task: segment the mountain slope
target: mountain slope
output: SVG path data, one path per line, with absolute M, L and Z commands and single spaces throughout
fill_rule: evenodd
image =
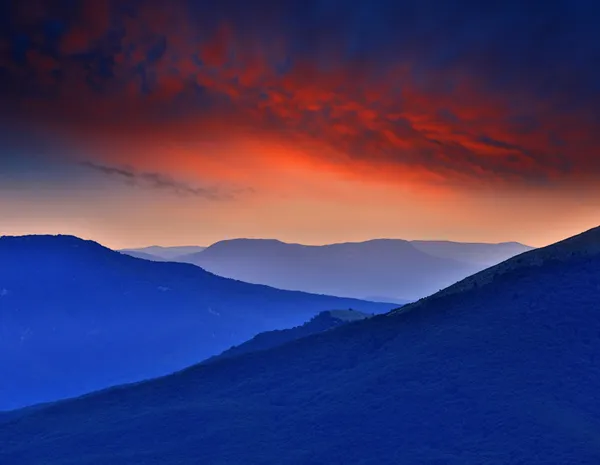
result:
M 171 247 L 153 246 L 130 249 L 122 249 L 120 252 L 140 258 L 149 259 L 146 257 L 140 257 L 139 254 L 155 257 L 167 261 L 178 261 L 178 257 L 196 253 L 203 251 L 206 247 L 196 246 L 175 246 Z
M 0 237 L 0 398 L 0 410 L 79 394 L 112 385 L 163 375 L 197 362 L 247 340 L 259 332 L 295 326 L 304 322 L 321 311 L 337 308 L 351 308 L 378 313 L 389 310 L 392 305 L 292 292 L 225 279 L 188 264 L 151 262 L 130 257 L 107 249 L 95 243 L 67 236 Z
M 178 260 L 196 264 L 219 275 L 250 282 L 265 284 L 280 288 L 359 298 L 375 296 L 388 296 L 400 303 L 426 296 L 488 266 L 531 248 L 517 244 L 470 244 L 418 241 L 413 243 L 403 240 L 385 239 L 356 243 L 346 243 L 321 246 L 309 246 L 297 244 L 289 244 L 274 240 L 238 239 L 218 242 L 199 253 L 177 258 Z
M 311 463 L 489 465 L 525 463 L 533 465 L 597 464 L 600 456 L 600 404 L 596 401 L 600 386 L 600 227 L 572 240 L 528 253 L 526 260 L 512 259 L 492 279 L 476 286 L 422 300 L 412 311 L 390 313 L 313 335 L 267 351 L 250 353 L 201 365 L 152 381 L 118 388 L 53 405 L 0 422 L 0 462 L 21 465 L 33 463 L 64 464 L 178 464 L 215 463 L 307 464 Z
M 364 313 L 352 310 L 335 310 L 321 312 L 302 325 L 287 329 L 264 332 L 257 335 L 250 340 L 226 350 L 221 354 L 211 358 L 209 361 L 237 356 L 247 353 L 270 349 L 304 337 L 341 326 L 350 322 L 359 321 L 372 316 Z
M 136 258 L 152 261 L 178 261 L 176 260 L 170 260 L 162 257 L 145 252 L 136 250 L 121 250 L 120 253 Z
M 526 272 L 532 268 L 572 261 L 572 259 L 594 257 L 600 253 L 600 228 L 595 228 L 586 232 L 569 238 L 547 247 L 529 251 L 511 259 L 485 269 L 454 284 L 431 296 L 396 310 L 391 313 L 399 313 L 418 307 L 424 302 L 428 302 L 448 295 L 460 293 L 492 283 L 495 279 L 500 278 L 507 274 L 517 275 L 522 272 Z
M 438 257 L 476 264 L 486 267 L 492 266 L 514 256 L 533 249 L 532 247 L 516 242 L 508 242 L 495 244 L 483 243 L 466 243 L 447 241 L 417 241 L 409 241 L 414 247 L 430 255 Z

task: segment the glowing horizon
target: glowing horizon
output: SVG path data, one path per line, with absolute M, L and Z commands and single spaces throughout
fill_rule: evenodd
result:
M 578 1 L 567 16 L 554 1 L 539 11 L 522 9 L 517 1 L 473 10 L 466 0 L 450 6 L 445 2 L 392 2 L 258 1 L 250 7 L 244 2 L 145 1 L 44 2 L 25 0 L 0 6 L 0 122 L 0 234 L 63 233 L 92 239 L 115 248 L 213 243 L 227 238 L 250 237 L 316 244 L 387 238 L 452 240 L 463 242 L 517 242 L 540 247 L 598 225 L 600 216 L 600 89 L 600 72 L 595 55 L 593 3 Z

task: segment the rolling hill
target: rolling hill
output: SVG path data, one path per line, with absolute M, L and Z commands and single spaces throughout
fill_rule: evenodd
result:
M 152 262 L 138 259 L 112 251 L 95 243 L 68 236 L 0 237 L 0 410 L 77 395 L 112 385 L 164 375 L 219 353 L 233 345 L 246 341 L 260 332 L 297 326 L 324 310 L 349 308 L 378 313 L 392 309 L 393 305 L 278 290 L 219 277 L 189 264 Z
M 41 463 L 54 465 L 145 464 L 307 464 L 330 463 L 377 464 L 493 465 L 525 463 L 532 465 L 597 464 L 600 457 L 600 405 L 597 401 L 600 380 L 600 227 L 574 238 L 516 257 L 405 308 L 302 338 L 269 350 L 253 352 L 198 365 L 159 379 L 116 388 L 16 414 L 0 422 L 0 462 L 15 465 Z
M 401 303 L 427 296 L 469 275 L 507 259 L 532 248 L 516 243 L 488 244 L 476 244 L 441 241 L 407 241 L 395 239 L 384 239 L 355 243 L 344 243 L 321 246 L 311 246 L 285 243 L 277 240 L 237 239 L 219 242 L 198 253 L 178 257 L 176 260 L 195 264 L 218 275 L 255 283 L 270 285 L 279 288 L 374 300 L 391 300 Z
M 207 360 L 208 362 L 223 358 L 229 358 L 247 353 L 270 349 L 307 336 L 332 329 L 354 321 L 359 321 L 372 316 L 364 313 L 353 310 L 335 310 L 321 312 L 302 325 L 287 329 L 269 331 L 261 333 L 249 340 L 237 346 L 232 347 L 220 354 Z

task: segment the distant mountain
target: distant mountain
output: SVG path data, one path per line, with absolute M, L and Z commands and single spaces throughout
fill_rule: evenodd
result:
M 374 316 L 353 310 L 334 310 L 332 311 L 325 311 L 320 313 L 304 324 L 290 329 L 276 330 L 264 332 L 257 335 L 250 340 L 237 346 L 232 347 L 221 354 L 211 358 L 209 361 L 241 355 L 245 353 L 253 352 L 270 349 L 292 341 L 314 334 L 341 326 L 350 322 L 359 321 L 369 317 Z
M 447 241 L 410 241 L 411 245 L 421 251 L 433 256 L 470 263 L 481 265 L 483 267 L 489 267 L 522 253 L 533 249 L 534 248 L 517 242 L 507 242 L 494 244 L 484 243 L 466 243 Z
M 146 260 L 163 262 L 168 261 L 173 261 L 177 262 L 177 260 L 172 260 L 148 253 L 135 250 L 121 250 L 120 253 L 133 257 Z
M 149 247 L 130 249 L 122 249 L 120 252 L 139 258 L 148 259 L 153 259 L 156 261 L 182 261 L 177 259 L 180 257 L 204 251 L 205 247 L 197 246 L 176 246 L 172 247 L 150 246 Z
M 566 241 L 521 255 L 406 308 L 319 333 L 268 350 L 248 353 L 196 366 L 156 380 L 118 388 L 16 414 L 0 422 L 0 463 L 19 465 L 38 463 L 61 465 L 80 463 L 88 465 L 151 463 L 186 465 L 205 463 L 315 464 L 319 463 L 475 465 L 525 464 L 532 465 L 597 464 L 600 456 L 600 362 L 600 227 Z
M 391 300 L 401 303 L 427 296 L 468 276 L 487 267 L 498 263 L 532 248 L 518 243 L 478 244 L 437 241 L 408 241 L 393 239 L 385 239 L 354 243 L 345 243 L 320 246 L 289 244 L 275 240 L 238 239 L 219 242 L 198 253 L 178 257 L 176 260 L 195 264 L 218 275 L 253 283 L 266 284 L 279 288 L 367 299 L 378 296 L 387 301 Z
M 169 373 L 202 360 L 249 339 L 260 332 L 297 326 L 323 310 L 349 308 L 378 313 L 392 309 L 393 305 L 278 290 L 219 277 L 190 264 L 149 262 L 112 251 L 95 243 L 67 236 L 0 237 L 0 386 L 0 410 L 76 395 L 120 383 L 136 381 Z

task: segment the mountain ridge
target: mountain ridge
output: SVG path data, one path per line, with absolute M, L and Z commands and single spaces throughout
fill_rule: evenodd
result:
M 600 226 L 599 226 L 547 246 L 525 252 L 472 275 L 434 294 L 402 307 L 391 311 L 390 314 L 404 313 L 419 307 L 425 301 L 463 292 L 492 283 L 494 278 L 510 272 L 516 272 L 520 269 L 535 266 L 540 266 L 551 260 L 564 260 L 568 258 L 600 255 Z
M 562 261 L 554 260 L 497 276 L 490 285 L 474 287 L 464 292 L 424 299 L 418 311 L 380 315 L 296 340 L 271 349 L 192 366 L 173 375 L 74 399 L 0 421 L 0 442 L 9 445 L 0 452 L 0 459 L 15 465 L 34 463 L 41 458 L 55 465 L 70 464 L 74 452 L 85 465 L 123 465 L 135 462 L 187 465 L 198 463 L 281 463 L 282 457 L 290 464 L 322 463 L 393 464 L 401 463 L 459 465 L 526 463 L 533 465 L 596 464 L 600 451 L 600 407 L 595 401 L 600 384 L 600 368 L 596 360 L 600 349 L 600 257 L 599 253 L 569 254 Z M 590 240 L 595 250 L 599 238 L 595 235 Z
M 292 328 L 259 333 L 251 339 L 237 346 L 234 346 L 220 354 L 208 359 L 202 363 L 208 363 L 225 358 L 236 357 L 245 353 L 267 350 L 310 335 L 330 330 L 348 323 L 362 320 L 375 316 L 352 310 L 328 310 L 318 314 L 303 324 Z
M 241 238 L 226 239 L 220 240 L 206 247 L 205 250 L 215 247 L 221 247 L 225 245 L 236 243 L 250 243 L 276 245 L 291 246 L 297 246 L 305 248 L 323 248 L 341 246 L 349 246 L 373 243 L 405 243 L 413 245 L 424 243 L 424 244 L 431 243 L 463 245 L 486 246 L 519 246 L 528 249 L 535 249 L 535 248 L 517 241 L 487 242 L 478 242 L 456 241 L 443 239 L 413 240 L 397 238 L 385 238 L 387 237 L 369 239 L 361 241 L 351 241 L 337 242 L 322 244 L 306 244 L 295 242 L 289 242 L 273 238 L 257 238 L 239 237 Z M 203 252 L 201 251 L 189 255 L 192 256 L 199 256 Z M 123 251 L 128 250 L 143 250 L 141 249 L 123 249 Z
M 278 288 L 298 290 L 359 298 L 370 296 L 388 296 L 401 303 L 428 295 L 492 264 L 497 263 L 528 248 L 512 244 L 466 244 L 451 242 L 413 242 L 395 239 L 376 239 L 369 241 L 353 243 L 342 243 L 320 246 L 285 243 L 274 239 L 235 239 L 216 242 L 202 252 L 179 258 L 179 260 L 195 264 L 219 275 L 256 283 L 268 284 Z
M 147 254 L 165 260 L 176 259 L 181 256 L 199 252 L 207 248 L 202 246 L 163 246 L 153 245 L 145 247 L 121 249 L 117 251 L 127 254 Z
M 377 303 L 290 291 L 223 278 L 191 264 L 142 260 L 113 251 L 95 242 L 82 240 L 72 236 L 7 236 L 0 238 L 0 366 L 13 373 L 11 383 L 0 383 L 0 409 L 12 408 L 92 391 L 110 385 L 150 378 L 172 372 L 216 354 L 261 332 L 300 325 L 320 311 L 338 308 L 352 308 L 379 313 L 394 308 L 395 304 Z

